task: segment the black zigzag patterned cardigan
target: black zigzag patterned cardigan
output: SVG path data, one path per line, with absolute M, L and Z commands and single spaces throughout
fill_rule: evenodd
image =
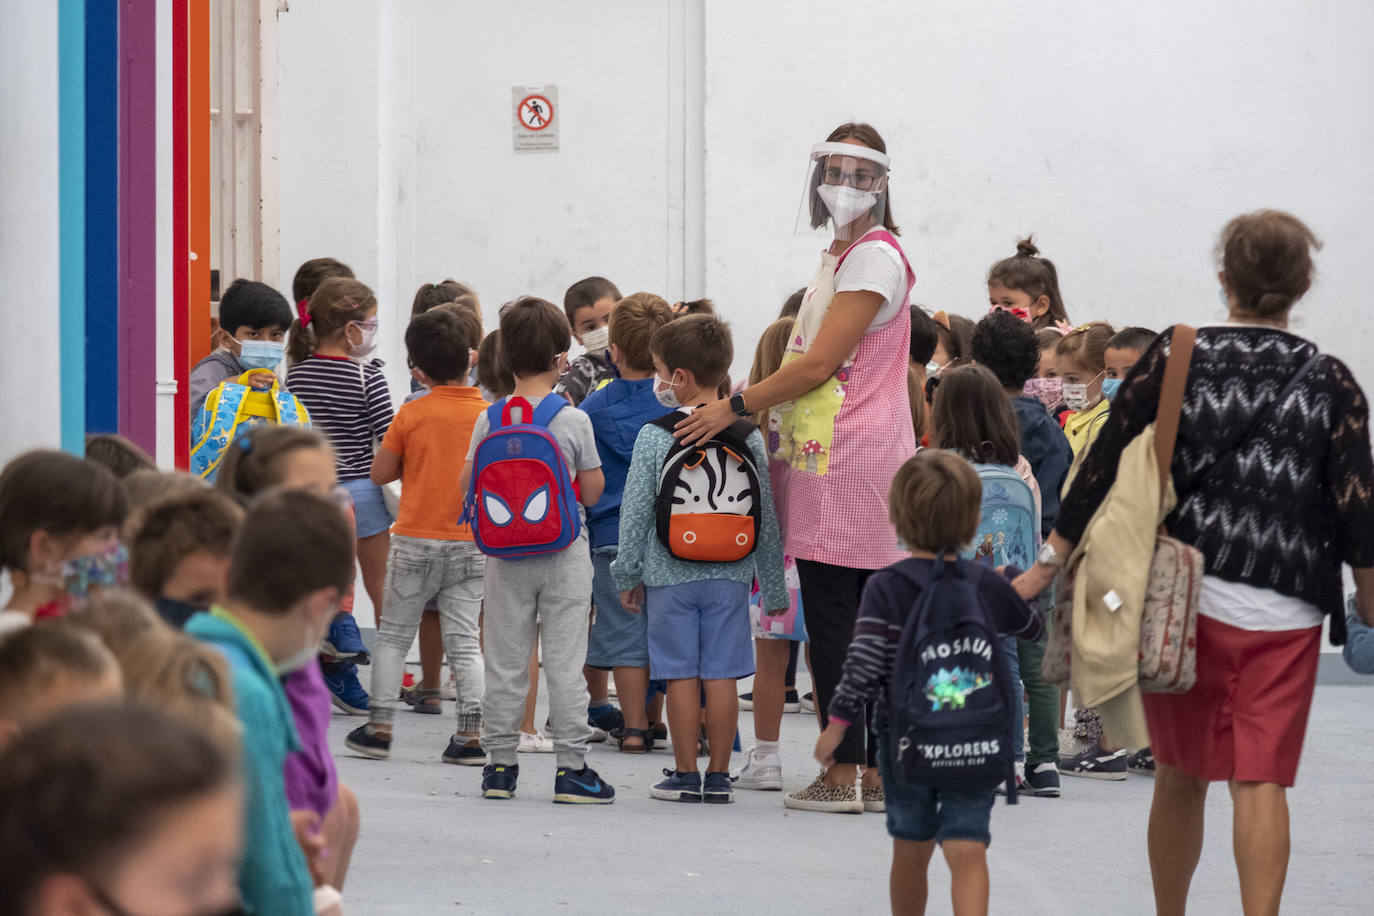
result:
M 1247 324 L 1200 327 L 1187 383 L 1172 473 L 1180 502 L 1166 523 L 1170 534 L 1204 552 L 1207 574 L 1305 600 L 1331 615 L 1331 640 L 1338 645 L 1344 643 L 1341 566 L 1374 567 L 1374 459 L 1371 455 L 1367 399 L 1345 363 L 1323 355 L 1284 405 L 1274 405 L 1278 394 L 1317 350 L 1315 345 L 1283 330 Z M 1055 529 L 1075 544 L 1112 485 L 1123 448 L 1155 419 L 1172 334 L 1167 330 L 1157 338 L 1123 382 L 1105 424 L 1061 508 Z M 1241 441 L 1261 411 L 1265 415 L 1249 441 Z M 1230 463 L 1203 479 L 1212 466 L 1223 459 Z

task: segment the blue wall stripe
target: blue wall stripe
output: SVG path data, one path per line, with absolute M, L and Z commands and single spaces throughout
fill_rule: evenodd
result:
M 64 449 L 79 454 L 84 451 L 85 415 L 85 79 L 85 0 L 59 0 L 58 14 L 59 198 L 59 333 L 61 409 L 61 444 Z
M 118 432 L 118 382 L 118 174 L 119 152 L 118 119 L 118 75 L 119 59 L 118 0 L 85 0 L 85 281 L 84 300 L 85 430 L 89 432 Z

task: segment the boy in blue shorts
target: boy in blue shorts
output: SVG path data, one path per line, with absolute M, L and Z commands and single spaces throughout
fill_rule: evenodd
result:
M 609 355 L 620 376 L 588 395 L 580 407 L 590 417 L 605 479 L 605 489 L 600 500 L 586 512 L 593 563 L 593 602 L 597 611 L 590 635 L 586 664 L 590 668 L 612 671 L 624 714 L 624 726 L 616 737 L 620 751 L 640 754 L 652 748 L 646 705 L 649 676 L 648 636 L 645 615 L 626 612 L 610 568 L 618 553 L 620 512 L 624 487 L 636 439 L 643 426 L 669 412 L 654 394 L 654 366 L 650 343 L 654 333 L 674 319 L 666 299 L 647 293 L 635 293 L 616 304 L 610 316 Z
M 982 484 L 972 465 L 952 452 L 923 448 L 898 471 L 890 490 L 890 516 L 899 537 L 909 550 L 912 558 L 873 574 L 865 589 L 841 678 L 829 708 L 829 723 L 816 742 L 815 757 L 825 766 L 833 765 L 835 752 L 852 723 L 863 727 L 865 705 L 878 709 L 879 763 L 886 803 L 887 830 L 894 840 L 890 892 L 894 912 L 924 913 L 927 899 L 927 869 L 938 842 L 951 869 L 953 913 L 987 913 L 989 892 L 986 849 L 990 842 L 990 815 L 995 798 L 994 789 L 956 790 L 919 785 L 895 777 L 886 740 L 887 695 L 904 626 L 922 594 L 918 582 L 928 581 L 937 553 L 956 551 L 973 540 L 982 511 Z M 977 598 L 1000 634 L 1036 641 L 1043 631 L 1043 619 L 1022 600 L 1005 577 L 985 574 L 979 581 Z M 1008 735 L 1014 723 L 1004 722 Z
M 752 581 L 760 581 L 765 609 L 782 613 L 788 606 L 779 533 L 767 471 L 767 455 L 761 434 L 753 427 L 744 439 L 757 472 L 757 487 L 749 486 L 756 522 L 754 551 L 730 562 L 682 559 L 683 548 L 669 549 L 659 531 L 669 530 L 668 541 L 678 546 L 679 538 L 659 516 L 659 482 L 666 460 L 680 448 L 671 431 L 653 422 L 639 431 L 625 485 L 620 516 L 619 555 L 611 566 L 625 609 L 635 614 L 648 610 L 647 626 L 651 677 L 668 682 L 668 719 L 676 764 L 651 791 L 651 797 L 670 801 L 728 803 L 734 799 L 728 767 L 739 715 L 735 680 L 755 672 L 748 609 Z M 655 332 L 650 345 L 656 374 L 654 394 L 665 407 L 680 409 L 667 422 L 716 397 L 716 388 L 729 369 L 734 352 L 728 327 L 714 316 L 694 315 L 671 322 Z M 720 472 L 706 493 L 687 484 L 685 472 L 671 494 L 678 503 L 716 499 L 734 501 L 741 491 L 725 485 L 724 449 L 702 442 L 682 467 L 699 468 L 712 464 Z M 695 755 L 704 687 L 710 759 L 704 782 L 697 768 Z M 737 479 L 745 456 L 734 456 L 730 479 Z M 695 531 L 686 531 L 685 544 L 697 544 Z M 711 529 L 709 521 L 701 524 L 703 542 Z

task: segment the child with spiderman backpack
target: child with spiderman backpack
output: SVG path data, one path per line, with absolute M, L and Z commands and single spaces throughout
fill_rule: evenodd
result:
M 894 913 L 924 913 L 927 895 L 926 871 L 938 842 L 952 873 L 953 912 L 957 914 L 987 913 L 989 887 L 986 859 L 995 786 L 1007 780 L 1012 769 L 1011 739 L 1015 729 L 1012 687 L 999 633 L 1037 639 L 1044 623 L 994 568 L 957 557 L 975 536 L 982 510 L 982 484 L 973 466 L 953 452 L 924 448 L 899 469 L 889 493 L 890 517 L 911 558 L 874 573 L 866 586 L 841 681 L 829 708 L 829 723 L 816 744 L 816 758 L 828 767 L 849 726 L 863 722 L 864 704 L 874 704 L 888 831 L 894 840 L 890 890 Z M 1014 781 L 1007 800 L 1015 802 Z
M 482 792 L 486 799 L 509 799 L 517 792 L 519 730 L 530 676 L 529 661 L 539 627 L 557 764 L 553 801 L 574 804 L 610 804 L 616 793 L 584 762 L 591 729 L 587 717 L 588 694 L 583 674 L 588 642 L 587 606 L 592 587 L 592 567 L 581 506 L 597 503 L 605 485 L 590 419 L 552 391 L 566 362 L 572 334 L 564 314 L 546 300 L 525 296 L 501 308 L 501 353 L 515 380 L 514 392 L 477 417 L 460 483 L 467 494 L 462 521 L 471 525 L 478 548 L 487 556 L 484 584 L 485 687 L 481 744 L 491 759 L 483 773 Z
M 649 793 L 655 798 L 668 801 L 729 803 L 734 799 L 728 768 L 738 722 L 737 679 L 755 672 L 748 607 L 751 586 L 756 577 L 761 585 L 764 607 L 771 615 L 785 613 L 790 603 L 784 578 L 780 539 L 767 469 L 767 453 L 759 429 L 748 421 L 739 422 L 701 443 L 683 447 L 672 430 L 695 405 L 712 399 L 734 356 L 728 327 L 716 317 L 702 314 L 678 319 L 656 330 L 650 344 L 655 372 L 654 392 L 665 407 L 680 409 L 644 426 L 637 436 L 621 502 L 618 556 L 610 567 L 626 611 L 647 613 L 650 678 L 668 681 L 667 702 L 675 765 Z M 704 781 L 696 766 L 695 749 L 703 688 L 710 759 Z

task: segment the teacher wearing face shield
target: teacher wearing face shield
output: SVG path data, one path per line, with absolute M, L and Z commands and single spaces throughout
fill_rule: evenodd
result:
M 703 405 L 678 425 L 677 433 L 686 444 L 706 439 L 743 417 L 768 411 L 773 480 L 786 553 L 796 559 L 811 645 L 810 664 L 822 727 L 828 722 L 827 707 L 839 682 L 864 585 L 870 573 L 904 558 L 888 514 L 888 490 L 896 472 L 915 450 L 907 386 L 910 317 L 908 303 L 914 276 L 898 243 L 888 195 L 888 159 L 883 139 L 870 124 L 847 122 L 812 149 L 798 224 L 799 233 L 828 232 L 834 238 L 809 282 L 779 371 L 730 398 Z M 883 810 L 873 731 L 856 723 L 835 754 L 836 763 L 803 789 L 789 793 L 784 802 L 789 808 L 833 812 Z M 862 795 L 854 788 L 860 766 L 867 766 Z

